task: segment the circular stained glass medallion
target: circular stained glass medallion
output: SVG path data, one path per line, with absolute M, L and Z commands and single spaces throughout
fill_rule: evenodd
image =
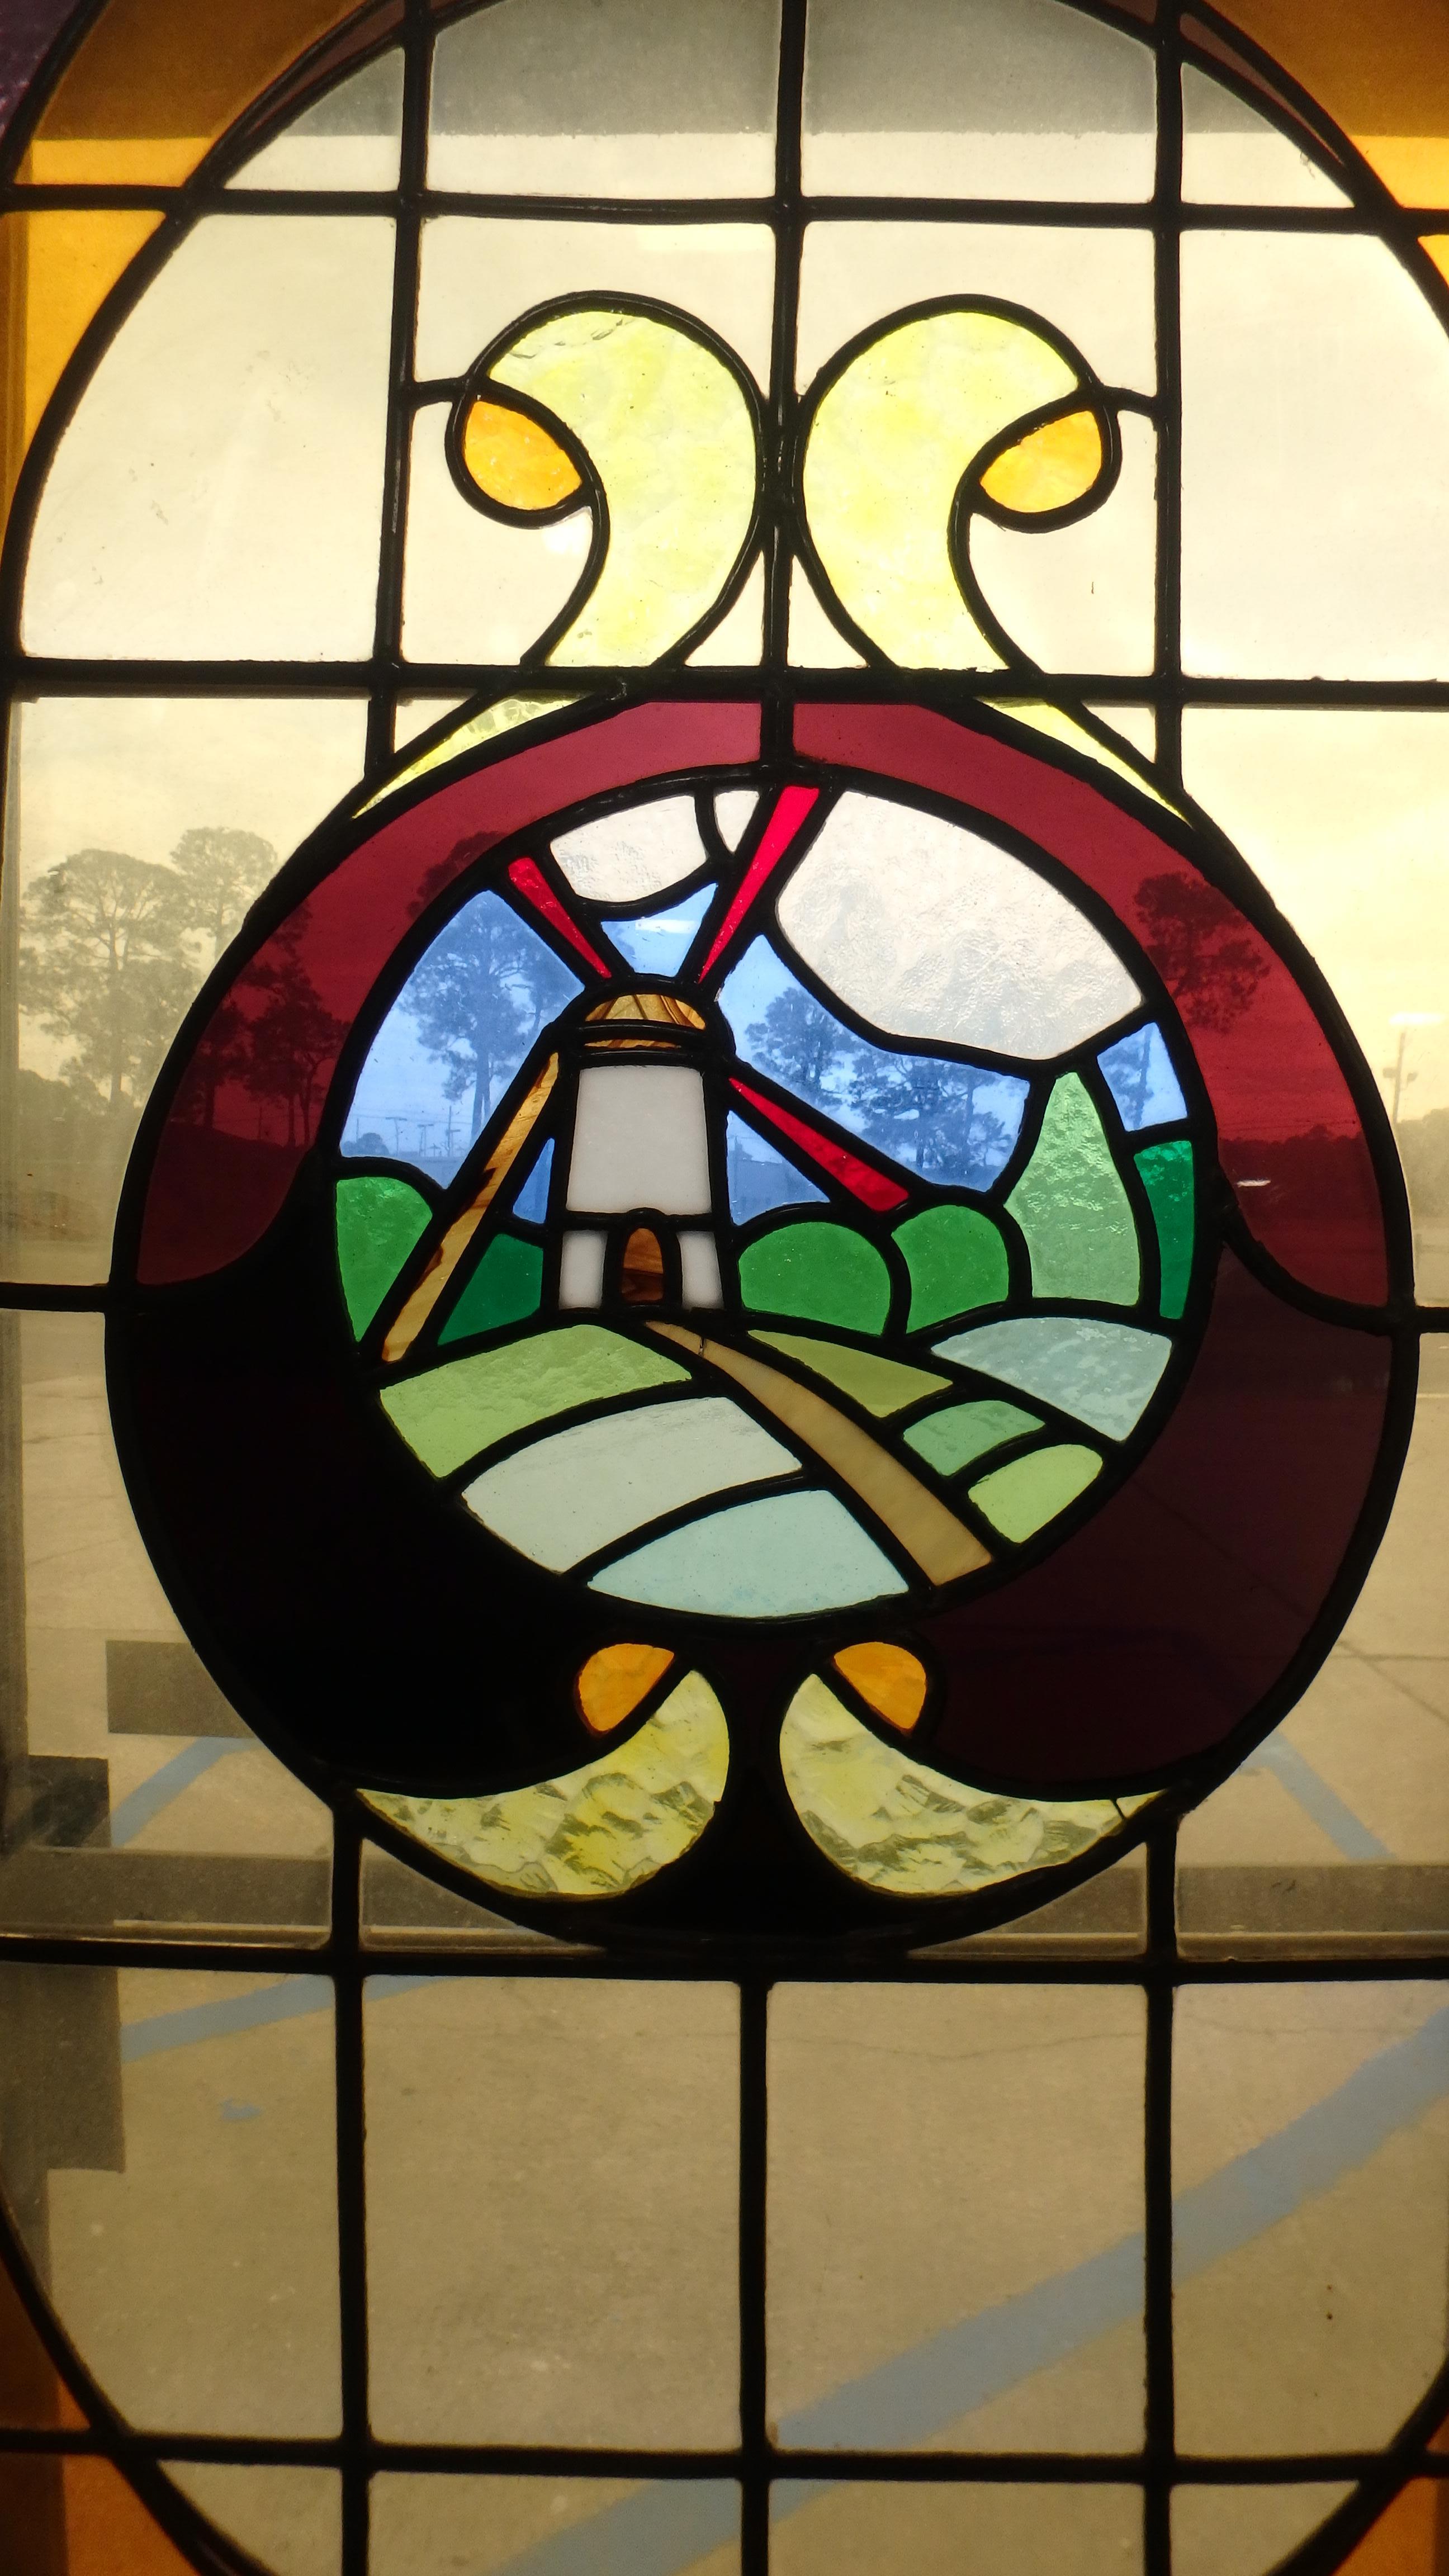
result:
M 392 1847 L 525 1921 L 779 1936 L 940 1928 L 1014 1913 L 1120 1855 L 1159 1796 L 1201 1795 L 1270 1723 L 1331 1640 L 1393 1475 L 1385 1224 L 1359 1105 L 1370 1088 L 1230 860 L 1180 817 L 974 727 L 904 708 L 801 708 L 791 757 L 761 761 L 755 708 L 635 709 L 416 785 L 298 856 L 181 1039 L 130 1184 L 135 1289 L 112 1326 L 112 1382 L 136 1501 L 194 1641 L 269 1744 L 304 1771 L 342 1773 Z

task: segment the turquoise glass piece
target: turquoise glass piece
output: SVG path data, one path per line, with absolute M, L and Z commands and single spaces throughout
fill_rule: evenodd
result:
M 540 1246 L 508 1234 L 500 1234 L 489 1244 L 462 1291 L 439 1338 L 441 1346 L 521 1320 L 537 1311 L 541 1297 L 543 1258 Z
M 555 1570 L 562 1570 L 672 1511 L 732 1488 L 798 1474 L 798 1462 L 791 1452 L 727 1396 L 667 1401 L 610 1415 L 546 1436 L 486 1471 L 466 1489 L 464 1499 L 477 1518 L 520 1552 Z
M 1035 1450 L 995 1470 L 971 1488 L 971 1500 L 1004 1536 L 1021 1544 L 1075 1501 L 1101 1471 L 1101 1461 L 1095 1452 L 1077 1444 L 1062 1444 Z
M 1140 1289 L 1140 1257 L 1131 1204 L 1114 1162 L 1093 1101 L 1077 1074 L 1066 1074 L 1057 1081 L 1049 1099 L 1040 1134 L 1025 1171 L 1006 1203 L 1028 1242 L 1033 1294 L 1042 1298 L 1078 1298 L 1125 1305 L 1135 1304 Z
M 728 1115 L 726 1137 L 727 1175 L 731 1214 L 738 1225 L 788 1204 L 827 1203 L 827 1194 L 797 1170 L 793 1164 L 735 1114 Z
M 1161 1277 L 1161 1313 L 1169 1319 L 1182 1316 L 1190 1283 L 1194 1245 L 1194 1176 L 1192 1144 L 1184 1138 L 1144 1149 L 1135 1158 L 1152 1210 L 1159 1242 Z
M 1188 1110 L 1160 1028 L 1152 1022 L 1122 1038 L 1100 1055 L 1098 1062 L 1114 1098 L 1124 1126 L 1133 1133 L 1185 1120 Z
M 1172 1352 L 1167 1337 L 1127 1325 L 1089 1318 L 1031 1317 L 976 1327 L 934 1346 L 937 1355 L 996 1378 L 1075 1416 L 1112 1439 L 1126 1439 L 1149 1404 Z
M 1041 1428 L 1040 1418 L 1005 1401 L 984 1400 L 945 1407 L 905 1430 L 905 1441 L 941 1475 L 951 1476 L 1004 1443 Z
M 659 911 L 634 917 L 610 919 L 602 925 L 608 939 L 634 968 L 649 975 L 670 976 L 678 971 L 695 939 L 715 891 L 712 883 Z
M 901 1593 L 908 1589 L 900 1574 L 834 1495 L 811 1488 L 799 1493 L 763 1498 L 708 1515 L 637 1550 L 593 1578 L 591 1589 L 640 1604 L 729 1618 L 769 1618 L 825 1611 Z
M 546 1142 L 513 1206 L 513 1214 L 525 1222 L 542 1225 L 547 1219 L 549 1189 L 553 1158 L 553 1141 L 550 1137 Z

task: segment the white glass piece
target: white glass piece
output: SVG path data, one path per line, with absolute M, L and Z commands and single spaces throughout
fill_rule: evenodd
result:
M 1182 194 L 1191 203 L 1344 207 L 1351 200 L 1293 140 L 1223 84 L 1191 64 L 1182 70 L 1183 133 Z
M 642 1547 L 593 1578 L 591 1588 L 616 1598 L 714 1616 L 760 1618 L 819 1611 L 902 1593 L 908 1588 L 898 1572 L 834 1495 L 814 1490 L 767 1498 L 709 1515 Z
M 394 47 L 335 86 L 239 167 L 228 185 L 241 188 L 383 190 L 398 186 L 404 56 Z
M 1186 1119 L 1186 1104 L 1159 1027 L 1153 1022 L 1123 1038 L 1099 1057 L 1099 1065 L 1113 1095 L 1124 1126 L 1131 1132 L 1140 1132 Z
M 1172 1352 L 1168 1339 L 1132 1326 L 1086 1318 L 1037 1316 L 982 1326 L 956 1335 L 933 1347 L 937 1355 L 984 1373 L 1070 1413 L 1110 1438 L 1126 1439 L 1149 1404 Z
M 393 225 L 382 217 L 268 215 L 206 218 L 184 239 L 119 329 L 64 432 L 41 497 L 27 578 L 22 632 L 30 651 L 58 655 L 309 659 L 370 653 L 376 614 L 392 290 Z
M 464 373 L 481 351 L 536 306 L 558 296 L 585 294 L 593 301 L 620 294 L 648 298 L 691 315 L 713 329 L 765 386 L 769 379 L 773 307 L 774 239 L 767 225 L 609 225 L 543 220 L 528 223 L 469 215 L 434 217 L 424 224 L 418 319 L 417 372 L 424 378 L 449 377 Z
M 937 297 L 995 298 L 1049 319 L 1079 350 L 1102 380 L 1149 394 L 1156 384 L 1152 239 L 1147 229 L 844 221 L 807 224 L 804 238 L 796 380 L 804 387 L 849 338 L 912 304 Z
M 715 820 L 725 847 L 732 851 L 737 849 L 754 814 L 759 800 L 756 791 L 749 789 L 735 789 L 722 792 L 715 800 Z
M 688 665 L 702 667 L 725 667 L 758 663 L 762 656 L 765 592 L 763 560 L 757 560 L 744 582 L 737 598 L 708 634 L 687 656 Z
M 714 1236 L 710 1233 L 685 1231 L 678 1238 L 681 1266 L 682 1299 L 685 1306 L 693 1308 L 718 1308 L 723 1301 L 718 1255 Z
M 864 657 L 846 640 L 820 602 L 803 565 L 795 563 L 791 572 L 788 642 L 788 660 L 795 666 L 819 668 L 865 668 Z
M 602 925 L 607 939 L 629 964 L 647 975 L 671 976 L 683 963 L 716 890 L 711 882 L 664 911 L 632 919 L 610 919 Z
M 1292 2485 L 1178 2485 L 1172 2495 L 1172 2565 L 1175 2576 L 1270 2576 L 1353 2492 L 1348 2484 L 1327 2481 Z
M 209 2519 L 274 2576 L 337 2576 L 341 2557 L 341 2478 L 335 2471 L 286 2465 L 256 2466 L 214 2462 L 163 2463 L 171 2479 Z
M 803 153 L 804 183 L 808 192 L 1140 201 L 1151 194 L 1154 176 L 1155 89 L 1151 54 L 1139 40 L 1051 0 L 899 0 L 886 12 L 866 0 L 813 0 L 808 25 Z
M 636 1060 L 585 1067 L 580 1076 L 566 1204 L 573 1211 L 606 1215 L 645 1207 L 676 1215 L 707 1214 L 711 1208 L 706 1117 L 702 1077 L 694 1066 Z
M 586 899 L 607 902 L 642 900 L 665 891 L 702 867 L 706 856 L 699 834 L 693 797 L 677 795 L 631 806 L 621 813 L 607 815 L 554 839 L 553 856 L 574 891 Z
M 431 187 L 450 190 L 626 197 L 767 194 L 773 184 L 773 135 L 779 14 L 774 0 L 692 0 L 685 11 L 673 0 L 610 0 L 606 11 L 585 0 L 502 0 L 438 34 L 434 55 L 428 176 Z
M 1185 665 L 1196 674 L 1298 678 L 1436 678 L 1449 671 L 1449 486 L 1441 467 L 1449 442 L 1449 341 L 1430 306 L 1387 243 L 1352 235 L 1192 231 L 1183 240 L 1183 625 Z
M 1132 977 L 1098 931 L 1043 877 L 972 831 L 936 816 L 851 790 L 835 806 L 779 901 L 779 920 L 801 957 L 860 1015 L 891 1032 L 1045 1061 L 1126 1015 L 1140 998 Z
M 565 608 L 584 572 L 592 536 L 592 517 L 585 508 L 541 528 L 511 526 L 472 507 L 458 491 L 446 463 L 444 437 L 450 406 L 438 403 L 420 409 L 413 428 L 404 583 L 403 650 L 414 661 L 511 663 L 528 651 Z
M 607 1237 L 601 1232 L 578 1230 L 564 1234 L 561 1249 L 559 1291 L 559 1306 L 570 1309 L 598 1307 L 602 1300 L 604 1262 Z
M 1153 426 L 1137 414 L 1121 415 L 1122 470 L 1115 488 L 1104 501 L 1070 526 L 1043 533 L 1028 526 L 1005 527 L 979 514 L 971 524 L 970 559 L 988 606 L 1017 649 L 1044 669 L 1131 674 L 1151 671 L 1155 652 L 1157 440 Z
M 539 1563 L 559 1571 L 687 1503 L 739 1486 L 798 1473 L 798 1461 L 728 1397 L 711 1397 L 649 1405 L 572 1427 L 536 1443 L 478 1477 L 464 1492 L 469 1509 L 501 1539 Z

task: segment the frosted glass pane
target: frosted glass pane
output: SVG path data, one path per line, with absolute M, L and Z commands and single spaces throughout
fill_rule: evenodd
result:
M 1107 230 L 999 225 L 847 222 L 806 226 L 802 271 L 797 379 L 803 387 L 848 338 L 912 302 L 945 295 L 993 297 L 1023 305 L 1069 337 L 1103 381 L 1150 393 L 1155 381 L 1152 237 L 1133 228 Z M 1037 541 L 1049 550 L 1057 541 L 1045 536 Z
M 1449 497 L 1439 465 L 1449 434 L 1449 344 L 1436 317 L 1388 246 L 1362 237 L 1193 232 L 1183 242 L 1183 625 L 1185 662 L 1191 672 L 1364 678 L 1441 676 L 1449 665 Z
M 1050 0 L 903 0 L 885 12 L 868 0 L 813 0 L 808 26 L 803 182 L 812 193 L 1142 199 L 1151 194 L 1154 172 L 1155 85 L 1151 52 L 1136 39 Z
M 1129 674 L 1151 670 L 1154 657 L 1157 441 L 1150 423 L 1126 413 L 1121 418 L 1122 470 L 1116 487 L 1102 504 L 1070 527 L 1034 535 L 1029 528 L 1007 528 L 979 515 L 972 524 L 969 558 L 989 606 L 1017 650 L 1046 669 Z
M 843 1607 L 900 1594 L 908 1588 L 896 1569 L 833 1494 L 805 1491 L 743 1504 L 702 1518 L 621 1558 L 592 1579 L 592 1589 L 617 1599 L 711 1616 L 766 1619 Z
M 334 87 L 240 166 L 230 183 L 232 187 L 366 190 L 395 188 L 398 182 L 403 79 L 402 51 L 393 48 Z
M 123 1484 L 107 1406 L 100 1316 L 37 1313 L 7 1317 L 0 1332 L 0 1412 L 20 1430 L 20 1484 L 8 1535 L 21 1597 L 12 1599 L 4 1645 L 12 1678 L 3 1719 L 10 1776 L 9 1833 L 0 1869 L 0 1923 L 9 1928 L 95 1930 L 125 1922 L 134 1937 L 227 1926 L 253 1938 L 292 1927 L 305 1938 L 321 1934 L 329 1896 L 330 1812 L 251 1735 L 187 1644 L 148 1557 Z
M 827 2486 L 780 2479 L 772 2488 L 771 2568 L 775 2576 L 902 2576 L 902 2571 L 991 2571 L 991 2576 L 1135 2576 L 1141 2565 L 1141 2492 L 1129 2487 L 971 2483 L 958 2484 L 833 2482 Z
M 1129 1991 L 792 1987 L 775 1990 L 770 2009 L 771 2153 L 769 2270 L 773 2413 L 785 2442 L 813 2447 L 1135 2449 L 1142 2433 L 1142 1998 Z
M 1317 2485 L 1232 2487 L 1178 2487 L 1171 2498 L 1173 2576 L 1267 2576 L 1341 2504 L 1352 2490 L 1346 2484 L 1327 2482 Z
M 369 2272 L 373 2424 L 385 2438 L 725 2446 L 737 2438 L 736 2005 L 732 1990 L 711 1985 L 427 1980 L 410 1992 L 382 1978 L 369 1984 L 367 2004 Z
M 647 1206 L 672 1214 L 709 1214 L 711 1206 L 707 1127 L 701 1074 L 694 1067 L 636 1063 L 586 1067 L 580 1076 L 566 1202 L 571 1210 L 602 1215 Z
M 851 792 L 840 798 L 780 900 L 779 921 L 802 958 L 862 1017 L 892 1033 L 1045 1060 L 1124 1016 L 1140 998 L 1131 977 L 1095 927 L 1041 876 L 981 836 L 939 817 Z
M 611 0 L 606 12 L 582 0 L 502 0 L 436 39 L 428 181 L 439 189 L 634 197 L 766 194 L 772 186 L 778 11 L 776 0 L 693 0 L 684 12 L 671 0 Z
M 568 881 L 580 895 L 600 901 L 621 902 L 661 893 L 702 866 L 705 854 L 699 835 L 693 797 L 674 796 L 634 805 L 622 814 L 606 816 L 555 838 L 552 852 Z
M 327 1979 L 72 1967 L 0 1969 L 5 2064 L 40 2116 L 7 2132 L 3 2153 L 6 2196 L 66 2329 L 112 2399 L 134 2422 L 163 2431 L 326 2437 L 339 2431 L 335 2176 L 336 2115 L 331 1985 Z
M 394 227 L 382 218 L 267 216 L 204 219 L 182 243 L 116 334 L 61 441 L 40 502 L 26 585 L 22 640 L 39 654 L 321 658 L 370 652 L 376 608 Z
M 519 2576 L 536 2568 L 539 2576 L 584 2576 L 614 2568 L 672 2576 L 737 2576 L 738 2489 L 725 2480 L 660 2479 L 649 2483 L 593 2477 L 579 2479 L 382 2475 L 371 2489 L 371 2576 Z
M 560 1258 L 559 1301 L 561 1308 L 586 1309 L 599 1306 L 602 1302 L 606 1237 L 601 1233 L 588 1230 L 574 1230 L 564 1236 Z
M 23 1179 L 18 1205 L 0 1206 L 0 1262 L 10 1277 L 83 1281 L 105 1278 L 118 1191 L 141 1108 L 186 1009 L 272 873 L 354 782 L 362 766 L 367 711 L 359 700 L 46 698 L 17 707 L 11 719 L 12 790 L 1 902 L 9 935 L 20 929 L 18 1077 L 0 1067 L 0 1112 L 16 1136 Z M 105 938 L 85 899 L 97 886 L 95 853 L 104 853 L 124 918 L 162 894 L 150 938 L 128 956 L 126 1039 L 115 1084 Z M 76 900 L 54 900 L 69 880 Z
M 1323 970 L 1381 1088 L 1395 1126 L 1413 1210 L 1416 1289 L 1421 1302 L 1449 1303 L 1449 782 L 1449 719 L 1438 713 L 1282 710 L 1188 710 L 1184 724 L 1185 782 L 1233 840 Z
M 1175 2338 L 1178 2441 L 1186 2451 L 1268 2453 L 1369 2449 L 1388 2441 L 1442 2364 L 1445 2346 L 1445 2266 L 1449 2237 L 1449 2016 L 1435 1984 L 1325 1983 L 1179 1991 L 1174 2044 Z
M 1188 202 L 1264 205 L 1341 206 L 1349 203 L 1342 190 L 1288 137 L 1219 82 L 1190 64 L 1182 72 L 1183 129 L 1182 194 Z
M 798 1460 L 727 1398 L 705 1398 L 634 1410 L 557 1434 L 485 1472 L 466 1490 L 465 1501 L 480 1520 L 535 1561 L 562 1569 L 653 1519 L 717 1490 L 798 1474 Z
M 341 2478 L 326 2469 L 210 2463 L 167 2463 L 169 2476 L 215 2525 L 259 2560 L 272 2576 L 336 2576 L 341 2556 Z
M 582 291 L 601 301 L 620 292 L 655 298 L 702 321 L 718 332 L 763 385 L 768 382 L 773 289 L 773 237 L 766 227 L 735 224 L 679 227 L 520 222 L 467 217 L 437 217 L 424 226 L 418 325 L 417 371 L 423 377 L 459 376 L 508 324 L 548 298 Z
M 414 661 L 509 663 L 522 657 L 562 612 L 584 570 L 592 535 L 592 515 L 584 510 L 540 528 L 520 527 L 491 518 L 465 501 L 449 472 L 443 443 L 451 406 L 440 404 L 421 407 L 413 426 L 405 553 L 402 639 L 405 656 Z

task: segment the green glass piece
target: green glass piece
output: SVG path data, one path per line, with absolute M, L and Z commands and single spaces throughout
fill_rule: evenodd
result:
M 431 1210 L 427 1199 L 406 1181 L 389 1175 L 365 1174 L 338 1182 L 336 1194 L 336 1226 L 339 1273 L 354 1334 L 359 1339 L 376 1315 L 383 1299 L 430 1222 Z
M 846 1345 L 821 1342 L 810 1337 L 756 1330 L 751 1337 L 787 1354 L 850 1395 L 860 1406 L 878 1418 L 885 1418 L 944 1388 L 950 1382 L 940 1376 Z
M 607 502 L 608 547 L 597 581 L 548 657 L 552 664 L 643 663 L 654 660 L 715 606 L 749 532 L 757 485 L 755 434 L 746 397 L 733 373 L 712 348 L 663 315 L 626 312 L 603 303 L 530 325 L 492 364 L 494 378 L 539 402 L 573 431 L 596 471 Z
M 780 1741 L 782 1771 L 791 1801 L 815 1844 L 837 1868 L 866 1885 L 904 1895 L 935 1896 L 978 1888 L 1073 1860 L 1124 1826 L 1127 1803 L 1106 1799 L 1059 1801 L 1006 1796 L 954 1780 L 882 1741 L 857 1721 L 817 1675 L 799 1688 L 785 1714 Z
M 1090 1449 L 1073 1443 L 1038 1449 L 994 1471 L 971 1488 L 971 1499 L 1004 1536 L 1018 1542 L 1024 1541 L 1075 1501 L 1100 1472 L 1101 1458 Z
M 998 1228 L 986 1213 L 947 1203 L 927 1210 L 901 1224 L 894 1237 L 906 1261 L 912 1284 L 908 1328 L 914 1330 L 1006 1298 L 1009 1286 L 1007 1253 Z
M 718 1699 L 698 1672 L 687 1674 L 644 1727 L 572 1773 L 528 1787 L 481 1797 L 452 1798 L 365 1791 L 366 1802 L 432 1849 L 491 1885 L 523 1893 L 587 1898 L 612 1896 L 640 1884 L 683 1855 L 708 1825 L 723 1794 L 729 1759 L 729 1734 Z
M 465 1286 L 439 1339 L 442 1345 L 522 1320 L 537 1310 L 541 1294 L 543 1259 L 541 1247 L 506 1233 L 495 1236 Z
M 1152 1208 L 1159 1243 L 1161 1272 L 1161 1313 L 1171 1320 L 1182 1316 L 1190 1282 L 1194 1245 L 1194 1177 L 1192 1144 L 1184 1138 L 1152 1146 L 1134 1157 Z
M 381 1401 L 398 1430 L 426 1466 L 443 1476 L 512 1433 L 565 1410 L 667 1383 L 687 1382 L 687 1371 L 661 1354 L 596 1325 L 574 1325 L 444 1364 L 383 1390 Z
M 808 1220 L 780 1227 L 749 1246 L 739 1260 L 742 1301 L 753 1310 L 780 1313 L 866 1332 L 882 1331 L 890 1308 L 891 1278 L 883 1257 L 869 1241 L 844 1225 Z
M 1077 1074 L 1066 1074 L 1053 1087 L 1036 1147 L 1007 1204 L 1027 1240 L 1034 1296 L 1050 1298 L 1081 1298 L 1126 1305 L 1135 1304 L 1140 1288 L 1140 1257 L 1130 1201 L 1114 1162 L 1093 1101 Z
M 940 1475 L 952 1475 L 998 1446 L 1042 1427 L 1038 1417 L 1005 1401 L 985 1400 L 954 1405 L 937 1411 L 906 1431 L 905 1439 Z
M 1167 1337 L 1103 1319 L 1062 1316 L 1030 1316 L 976 1327 L 935 1346 L 938 1356 L 1011 1385 L 1021 1392 L 1071 1413 L 1090 1427 L 1116 1440 L 1126 1439 L 1150 1404 L 1173 1351 Z

